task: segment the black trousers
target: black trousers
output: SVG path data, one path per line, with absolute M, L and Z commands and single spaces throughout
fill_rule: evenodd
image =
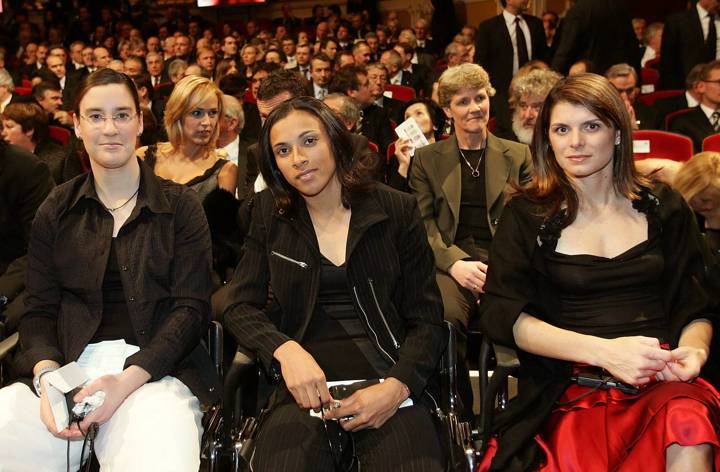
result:
M 371 429 L 352 433 L 361 471 L 414 472 L 435 472 L 444 470 L 443 456 L 434 424 L 429 412 L 424 406 L 415 405 L 399 409 L 380 429 Z M 265 419 L 258 434 L 256 450 L 252 462 L 254 472 L 304 471 L 321 472 L 334 472 L 334 464 L 323 425 L 322 420 L 310 416 L 307 410 L 302 410 L 294 403 L 283 403 L 273 409 Z
M 441 294 L 444 307 L 444 319 L 451 322 L 458 331 L 457 348 L 457 387 L 462 405 L 462 419 L 474 424 L 475 420 L 473 410 L 473 393 L 469 375 L 469 366 L 467 356 L 468 327 L 471 323 L 471 318 L 476 315 L 476 310 L 478 299 L 472 292 L 459 285 L 449 274 L 437 270 L 436 278 Z

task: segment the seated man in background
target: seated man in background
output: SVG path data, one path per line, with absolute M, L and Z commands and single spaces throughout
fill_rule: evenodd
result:
M 7 106 L 2 114 L 2 137 L 4 141 L 22 148 L 34 154 L 47 165 L 55 182 L 60 184 L 63 164 L 66 153 L 64 149 L 56 142 L 50 139 L 48 135 L 48 116 L 40 106 L 35 103 L 14 103 Z
M 656 112 L 651 108 L 637 101 L 638 96 L 640 91 L 638 85 L 638 77 L 634 68 L 627 63 L 612 65 L 606 72 L 605 76 L 615 88 L 623 99 L 629 113 L 633 125 L 633 129 L 658 129 L 659 125 Z
M 720 131 L 720 96 L 720 61 L 716 60 L 706 65 L 703 69 L 699 89 L 702 95 L 699 105 L 690 112 L 676 117 L 669 125 L 669 131 L 685 135 L 691 138 L 693 142 L 694 152 L 702 152 L 702 141 L 707 137 Z
M 370 148 L 368 139 L 357 132 L 357 130 L 362 121 L 362 113 L 359 106 L 355 100 L 343 94 L 335 93 L 325 97 L 323 101 L 328 107 L 332 109 L 350 133 L 353 155 L 353 160 L 363 160 L 369 163 L 367 167 L 374 170 L 371 174 L 374 180 L 384 182 L 385 178 L 384 173 L 384 159 Z
M 38 208 L 50 192 L 54 185 L 47 166 L 31 153 L 18 147 L 0 141 L 0 160 L 2 167 L 0 174 L 0 319 L 4 324 L 4 332 L 0 332 L 0 339 L 16 331 L 20 319 L 24 311 L 24 295 L 27 261 L 26 254 L 30 236 L 31 225 Z
M 665 129 L 670 124 L 665 122 L 668 115 L 673 112 L 687 108 L 693 108 L 698 106 L 702 98 L 702 91 L 700 91 L 705 89 L 701 87 L 703 70 L 706 64 L 698 64 L 690 70 L 685 82 L 685 92 L 680 95 L 659 99 L 653 105 L 658 116 L 659 122 Z
M 32 93 L 35 99 L 38 103 L 45 111 L 49 116 L 49 125 L 59 126 L 63 126 L 68 128 L 72 127 L 72 118 L 68 112 L 62 109 L 63 105 L 62 91 L 57 83 L 49 81 L 43 81 L 32 87 Z
M 509 90 L 509 103 L 512 110 L 512 131 L 506 135 L 496 133 L 499 137 L 530 145 L 532 140 L 536 120 L 546 97 L 552 88 L 561 78 L 559 74 L 550 70 L 542 70 L 538 69 L 524 75 L 516 75 L 511 82 Z

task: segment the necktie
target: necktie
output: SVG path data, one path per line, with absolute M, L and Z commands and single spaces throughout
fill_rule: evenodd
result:
M 304 77 L 309 80 L 310 79 L 309 68 L 301 68 L 301 72 Z
M 515 21 L 515 27 L 517 48 L 518 62 L 518 67 L 522 66 L 529 61 L 529 56 L 528 52 L 527 45 L 524 34 L 520 26 L 520 22 L 521 20 L 519 16 L 516 16 Z
M 720 128 L 720 112 L 716 111 L 712 113 L 711 118 L 711 124 L 713 128 L 716 133 Z
M 709 21 L 709 26 L 708 33 L 706 41 L 706 45 L 708 53 L 708 60 L 715 60 L 717 53 L 717 33 L 715 23 L 715 16 L 711 14 L 708 15 Z

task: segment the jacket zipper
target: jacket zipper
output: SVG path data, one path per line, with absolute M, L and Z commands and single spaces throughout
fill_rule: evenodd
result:
M 381 344 L 378 336 L 376 332 L 372 327 L 369 321 L 369 319 L 360 301 L 357 290 L 356 286 L 353 286 L 353 290 L 356 300 L 361 311 L 364 317 L 368 327 L 374 336 L 378 347 L 382 353 L 386 355 L 393 365 L 397 364 L 396 363 L 395 359 L 383 348 Z
M 282 259 L 295 264 L 304 269 L 306 269 L 310 266 L 307 263 L 293 259 L 289 257 L 275 251 L 271 251 L 271 254 L 276 256 Z
M 395 348 L 399 350 L 400 346 L 391 329 L 388 323 L 380 306 L 375 292 L 373 283 L 373 279 L 368 279 L 371 290 L 372 295 L 381 318 L 387 330 Z

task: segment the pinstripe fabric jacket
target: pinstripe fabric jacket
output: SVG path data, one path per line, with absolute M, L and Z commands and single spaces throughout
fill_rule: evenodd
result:
M 374 190 L 350 197 L 351 216 L 346 255 L 348 285 L 357 314 L 375 348 L 393 364 L 387 374 L 405 383 L 417 399 L 422 395 L 430 378 L 435 374 L 445 343 L 444 328 L 442 324 L 442 304 L 435 278 L 433 257 L 415 198 L 379 184 Z M 268 189 L 256 196 L 251 224 L 242 261 L 238 266 L 230 290 L 230 302 L 225 312 L 225 325 L 236 338 L 240 346 L 256 354 L 269 371 L 273 360 L 273 352 L 290 338 L 302 344 L 303 337 L 315 308 L 320 284 L 321 256 L 314 230 L 304 202 L 300 201 L 292 212 L 279 214 Z M 269 285 L 273 291 L 279 310 L 270 310 L 266 303 Z

